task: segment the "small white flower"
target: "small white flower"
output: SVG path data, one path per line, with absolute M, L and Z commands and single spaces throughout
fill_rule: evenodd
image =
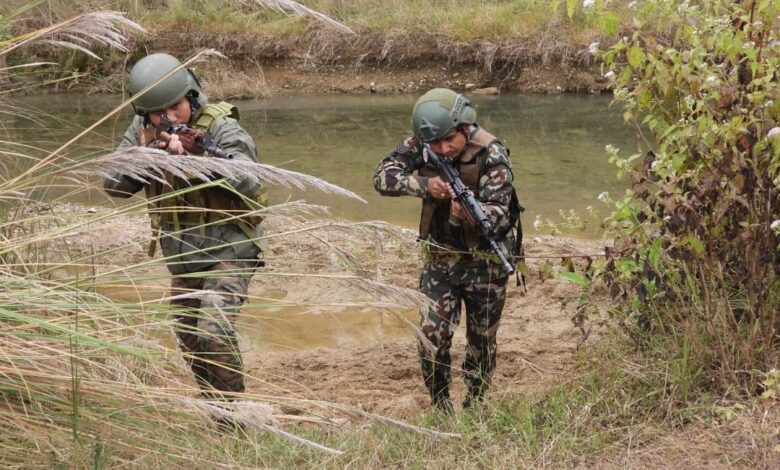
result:
M 713 75 L 711 75 L 707 77 L 706 80 L 708 83 L 712 83 L 716 81 L 717 79 L 717 77 Z
M 597 196 L 597 200 L 604 202 L 609 198 L 609 193 L 605 191 L 603 192 L 602 192 Z
M 768 137 L 772 137 L 776 135 L 780 135 L 780 127 L 774 127 L 768 131 L 767 135 Z
M 615 76 L 615 72 L 613 71 L 608 71 L 604 76 L 605 79 L 610 79 Z
M 775 230 L 776 230 L 780 229 L 780 220 L 774 220 L 770 225 L 770 229 Z
M 586 8 L 593 6 L 595 4 L 595 0 L 583 0 L 583 7 Z
M 599 42 L 594 42 L 590 44 L 588 48 L 588 52 L 591 54 L 595 54 L 598 50 Z
M 608 153 L 613 153 L 618 151 L 617 147 L 616 147 L 611 144 L 607 144 L 605 147 L 605 151 Z
M 539 216 L 537 214 L 537 216 L 534 222 L 533 221 L 533 226 L 534 230 L 539 231 L 541 230 L 543 223 Z

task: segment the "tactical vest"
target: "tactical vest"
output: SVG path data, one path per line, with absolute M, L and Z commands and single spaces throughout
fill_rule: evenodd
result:
M 426 198 L 423 201 L 419 233 L 421 239 L 425 240 L 430 236 L 434 241 L 447 244 L 462 250 L 488 250 L 489 246 L 478 227 L 470 227 L 465 221 L 459 226 L 453 226 L 449 221 L 451 201 Z M 453 162 L 453 166 L 458 172 L 463 182 L 475 195 L 479 195 L 479 182 L 484 173 L 488 156 L 487 149 L 492 143 L 501 143 L 496 137 L 481 128 L 477 128 L 476 132 L 470 137 L 461 158 Z M 516 240 L 515 253 L 509 253 L 517 261 L 522 255 L 522 227 L 520 223 L 520 216 L 523 210 L 519 203 L 515 189 L 513 189 L 509 210 L 510 214 L 510 223 L 507 230 L 494 234 L 499 239 L 504 238 L 511 229 L 516 226 Z M 420 176 L 429 177 L 439 176 L 438 170 L 429 164 L 417 171 Z
M 263 220 L 257 214 L 245 215 L 268 205 L 267 188 L 261 185 L 254 199 L 248 198 L 218 187 L 206 188 L 188 192 L 168 198 L 163 197 L 150 205 L 151 222 L 153 233 L 157 236 L 166 223 L 172 223 L 176 232 L 180 231 L 183 226 L 200 226 L 201 238 L 205 238 L 205 225 L 235 224 L 260 248 L 263 249 L 254 227 Z M 222 102 L 215 104 L 206 104 L 191 126 L 209 132 L 216 121 L 224 117 L 239 119 L 238 109 L 229 103 Z M 167 172 L 165 176 L 167 184 L 158 181 L 154 181 L 146 186 L 146 197 L 151 200 L 175 191 L 190 188 L 187 182 Z M 156 247 L 156 236 L 149 248 L 149 255 L 153 257 Z

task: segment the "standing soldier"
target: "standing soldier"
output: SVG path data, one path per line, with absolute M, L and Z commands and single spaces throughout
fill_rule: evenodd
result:
M 226 180 L 235 192 L 222 187 L 212 187 L 176 194 L 169 193 L 196 185 L 202 181 L 188 181 L 166 173 L 167 185 L 156 181 L 145 183 L 120 174 L 104 180 L 104 189 L 114 197 L 129 197 L 143 187 L 149 200 L 154 236 L 149 252 L 153 256 L 158 239 L 168 268 L 172 275 L 171 288 L 179 342 L 205 398 L 229 399 L 245 390 L 241 359 L 234 324 L 239 308 L 246 300 L 250 279 L 257 266 L 261 265 L 259 238 L 262 234 L 258 218 L 245 216 L 250 209 L 237 193 L 255 201 L 261 187 L 247 178 Z M 184 124 L 212 135 L 215 145 L 232 154 L 233 159 L 257 162 L 255 146 L 252 139 L 239 124 L 237 108 L 227 103 L 210 104 L 193 72 L 181 67 L 179 60 L 167 54 L 156 53 L 139 60 L 131 69 L 128 88 L 131 95 L 135 95 L 148 86 L 154 85 L 133 102 L 136 115 L 123 137 L 119 149 L 137 146 L 152 146 L 165 149 L 172 154 L 184 154 L 193 147 L 177 134 L 164 133 L 165 126 Z M 177 68 L 169 77 L 159 80 Z
M 465 303 L 468 344 L 463 369 L 467 392 L 462 407 L 468 408 L 483 399 L 496 365 L 496 334 L 505 300 L 508 274 L 497 261 L 479 228 L 469 225 L 459 202 L 453 199 L 454 192 L 428 160 L 422 144 L 427 143 L 435 153 L 450 161 L 464 182 L 471 190 L 495 229 L 494 239 L 505 255 L 518 256 L 521 248 L 517 242 L 521 237 L 515 230 L 521 211 L 513 184 L 513 176 L 507 150 L 495 137 L 476 124 L 476 112 L 465 97 L 451 90 L 438 88 L 429 91 L 419 98 L 412 112 L 412 128 L 415 135 L 401 141 L 394 151 L 380 161 L 373 178 L 375 189 L 384 196 L 412 195 L 422 199 L 420 230 L 424 262 L 420 283 L 422 291 L 434 305 L 421 311 L 421 333 L 434 345 L 434 352 L 421 343 L 419 348 L 423 377 L 434 407 L 448 412 L 452 410 L 449 392 L 452 337 L 460 319 L 461 302 Z

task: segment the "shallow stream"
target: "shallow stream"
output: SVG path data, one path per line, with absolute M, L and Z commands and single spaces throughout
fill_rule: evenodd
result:
M 352 220 L 381 219 L 413 229 L 418 224 L 419 201 L 414 198 L 383 198 L 373 191 L 371 177 L 378 160 L 409 132 L 409 115 L 416 96 L 379 96 L 307 95 L 272 98 L 260 101 L 237 101 L 244 128 L 255 138 L 262 162 L 314 175 L 356 192 L 368 201 L 368 205 L 311 190 L 306 192 L 271 187 L 271 202 L 299 199 L 330 206 L 335 216 Z M 532 222 L 537 215 L 559 221 L 558 212 L 572 209 L 588 220 L 586 207 L 602 208 L 596 197 L 600 192 L 622 193 L 625 184 L 616 180 L 614 168 L 608 164 L 604 146 L 611 144 L 627 150 L 635 146 L 630 130 L 624 126 L 618 109 L 610 108 L 609 96 L 570 95 L 546 96 L 503 95 L 473 97 L 480 125 L 501 138 L 510 149 L 519 196 L 526 209 L 526 231 L 533 235 Z M 359 309 L 343 309 L 337 314 L 313 313 L 305 307 L 283 307 L 283 300 L 258 301 L 244 308 L 242 324 L 253 340 L 253 348 L 285 350 L 381 342 L 382 337 L 410 334 L 401 321 L 386 312 L 382 316 Z M 56 95 L 27 97 L 15 101 L 16 112 L 1 111 L 3 131 L 9 140 L 51 150 L 103 116 L 121 101 L 119 96 Z M 73 159 L 109 151 L 120 138 L 131 115 L 126 109 L 120 116 L 105 123 L 68 152 Z M 92 205 L 104 205 L 112 203 L 98 190 L 69 195 L 70 200 Z M 105 294 L 119 299 L 132 301 L 140 296 L 138 290 L 107 286 Z M 572 234 L 587 237 L 598 236 L 592 225 L 589 230 Z M 68 190 L 62 189 L 47 192 L 48 199 L 62 196 Z M 403 316 L 415 322 L 415 312 L 401 312 Z

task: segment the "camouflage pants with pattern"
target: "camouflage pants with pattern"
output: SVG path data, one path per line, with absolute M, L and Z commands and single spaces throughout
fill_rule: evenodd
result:
M 249 282 L 255 268 L 256 261 L 220 261 L 209 270 L 182 276 L 173 276 L 171 283 L 172 296 L 171 305 L 183 307 L 174 315 L 178 323 L 176 331 L 181 348 L 205 397 L 219 399 L 229 399 L 231 394 L 245 391 L 240 352 L 234 326 L 239 309 L 246 300 Z
M 496 363 L 497 348 L 496 335 L 505 301 L 507 278 L 497 266 L 475 261 L 465 262 L 449 257 L 442 260 L 427 262 L 424 267 L 420 283 L 421 291 L 434 302 L 434 306 L 421 312 L 421 331 L 434 347 L 435 351 L 431 351 L 421 343 L 419 348 L 423 377 L 435 405 L 449 406 L 449 386 L 451 382 L 451 362 L 450 349 L 454 333 L 459 323 L 461 314 L 461 304 L 465 305 L 466 313 L 467 341 L 466 356 L 463 364 L 464 378 L 468 395 L 465 403 L 481 399 L 489 386 Z

